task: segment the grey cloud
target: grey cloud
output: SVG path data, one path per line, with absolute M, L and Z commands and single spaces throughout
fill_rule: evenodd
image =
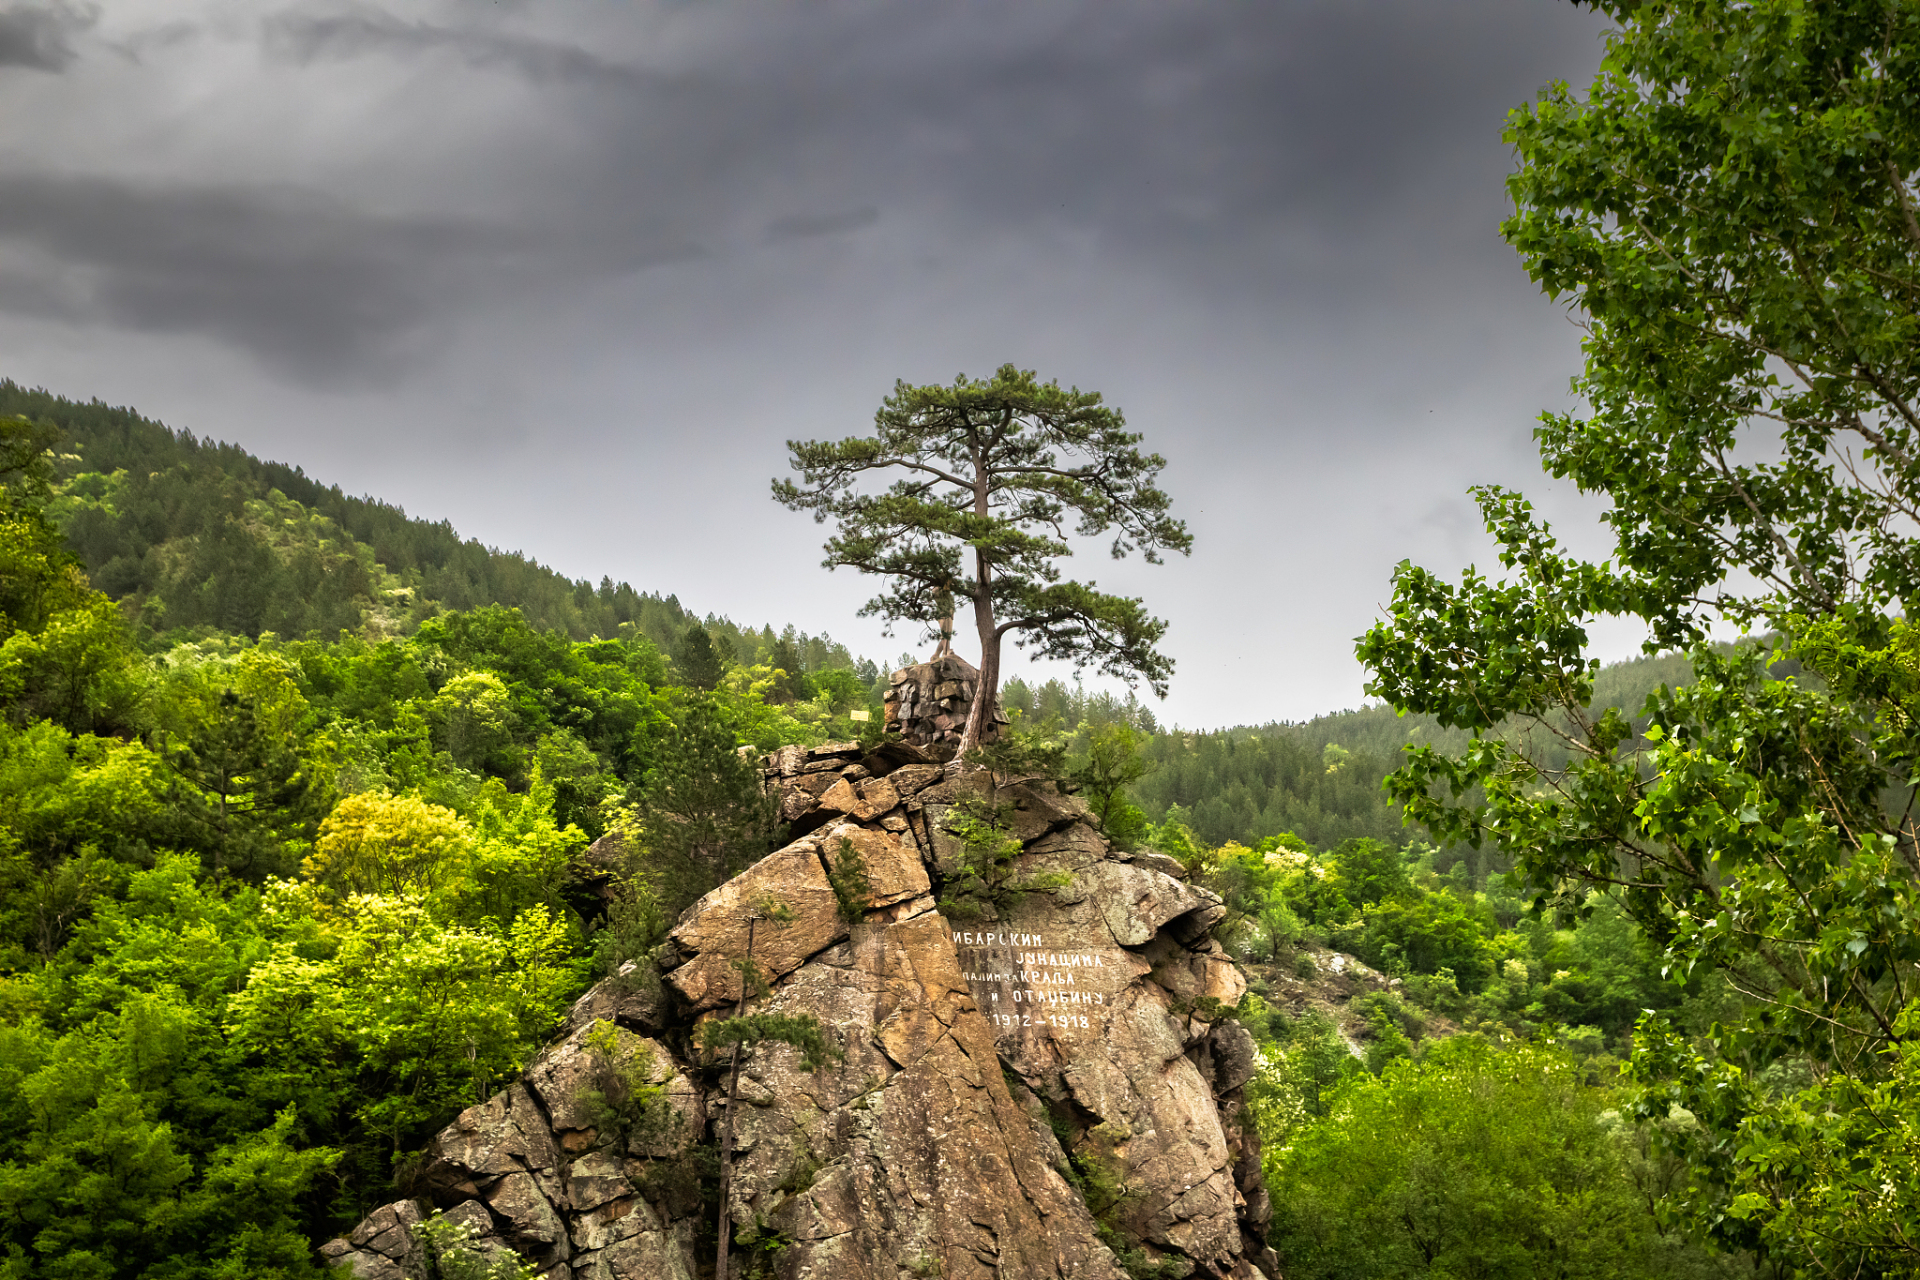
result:
M 1534 86 L 1488 71 L 1536 64 L 1542 39 L 1565 39 L 1564 24 L 1517 20 L 1508 4 L 1437 6 L 1426 0 L 1255 6 L 1167 6 L 1155 0 L 1098 0 L 1051 6 L 987 0 L 965 7 L 788 6 L 730 25 L 695 5 L 662 20 L 710 24 L 669 69 L 640 69 L 572 27 L 565 9 L 520 10 L 543 23 L 534 37 L 458 6 L 451 21 L 410 20 L 376 9 L 277 13 L 263 23 L 266 53 L 294 67 L 381 57 L 414 60 L 429 84 L 435 55 L 536 86 L 532 111 L 570 141 L 544 154 L 469 136 L 459 163 L 496 194 L 479 221 L 375 216 L 314 196 L 231 187 L 178 189 L 47 178 L 12 178 L 25 202 L 0 213 L 0 235 L 31 245 L 66 279 L 70 306 L 114 324 L 208 332 L 306 381 L 393 373 L 423 347 L 413 341 L 460 310 L 516 298 L 527 286 L 617 275 L 752 243 L 795 244 L 872 225 L 887 207 L 890 227 L 947 255 L 982 243 L 1028 242 L 1042 259 L 1050 236 L 1074 236 L 1092 257 L 1048 269 L 1161 275 L 1193 294 L 1257 299 L 1279 288 L 1329 309 L 1361 307 L 1413 274 L 1506 254 L 1491 231 L 1500 211 L 1498 149 L 1484 146 L 1504 110 Z
M 380 22 L 381 39 L 453 48 L 472 64 L 601 91 L 593 109 L 559 108 L 579 130 L 579 167 L 570 197 L 608 210 L 699 199 L 717 202 L 700 216 L 835 200 L 886 208 L 925 222 L 1031 236 L 1055 228 L 1090 230 L 1134 265 L 1241 291 L 1309 283 L 1334 296 L 1352 294 L 1352 256 L 1455 254 L 1461 234 L 1479 235 L 1485 257 L 1500 252 L 1491 227 L 1501 213 L 1499 126 L 1504 112 L 1531 93 L 1542 44 L 1580 38 L 1551 12 L 1529 19 L 1508 5 L 1436 5 L 1427 0 L 1252 6 L 1181 6 L 1114 0 L 1047 6 L 985 1 L 945 11 L 918 6 L 787 8 L 699 43 L 701 57 L 671 74 L 644 74 L 571 48 L 473 28 L 408 28 Z M 1369 239 L 1358 233 L 1392 227 L 1397 234 Z
M 322 16 L 293 13 L 272 14 L 264 24 L 264 45 L 269 54 L 303 65 L 324 60 L 343 60 L 375 54 L 411 57 L 443 51 L 478 69 L 505 69 L 538 84 L 611 82 L 622 84 L 641 84 L 649 78 L 635 68 L 603 59 L 567 43 L 502 34 L 475 27 L 454 27 L 423 22 L 405 22 L 379 10 Z
M 861 229 L 879 221 L 879 210 L 870 206 L 821 215 L 791 215 L 775 219 L 767 226 L 767 238 L 773 242 L 833 235 Z
M 783 439 L 856 429 L 896 376 L 922 382 L 1011 360 L 1105 392 L 1171 461 L 1167 483 L 1202 542 L 1178 571 L 1118 579 L 1174 623 L 1182 676 L 1166 718 L 1213 724 L 1322 710 L 1358 694 L 1351 640 L 1382 600 L 1392 564 L 1486 556 L 1462 490 L 1471 479 L 1529 484 L 1528 424 L 1578 366 L 1575 338 L 1501 242 L 1504 114 L 1553 74 L 1590 74 L 1604 21 L 1554 0 L 1308 0 L 1263 4 L 1088 0 L 530 3 L 330 0 L 120 0 L 112 23 L 140 63 L 98 58 L 81 76 L 17 75 L 0 128 L 0 328 L 10 375 L 131 402 L 597 577 L 606 571 L 736 616 L 789 620 L 882 650 L 851 618 L 862 585 L 816 572 L 818 535 L 772 505 L 752 477 L 780 470 Z M 1229 638 L 1203 622 L 1225 598 L 1247 615 Z
M 203 333 L 248 352 L 284 376 L 308 383 L 391 379 L 434 344 L 435 332 L 468 306 L 613 271 L 629 272 L 702 256 L 702 246 L 670 227 L 635 221 L 611 237 L 444 217 L 376 215 L 306 189 L 233 186 L 163 187 L 152 184 L 41 173 L 0 175 L 0 299 L 0 309 L 75 322 L 95 321 L 140 330 Z
M 509 231 L 445 220 L 370 217 L 308 193 L 227 188 L 163 189 L 109 179 L 17 174 L 0 177 L 0 244 L 13 285 L 0 293 L 6 309 L 138 329 L 200 332 L 244 349 L 282 373 L 304 381 L 326 380 L 350 372 L 376 377 L 393 372 L 393 360 L 461 290 L 463 274 L 511 256 L 522 238 Z
M 57 2 L 50 4 L 19 3 L 0 11 L 0 67 L 13 66 L 56 72 L 64 70 L 77 56 L 71 44 L 71 37 L 93 25 L 97 21 L 98 11 Z

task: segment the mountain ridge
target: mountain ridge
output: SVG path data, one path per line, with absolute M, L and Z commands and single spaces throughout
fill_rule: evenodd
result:
M 237 444 L 216 441 L 97 399 L 83 402 L 0 378 L 0 417 L 15 416 L 50 425 L 60 431 L 56 494 L 49 511 L 96 586 L 120 603 L 133 622 L 161 645 L 199 628 L 257 637 L 265 630 L 288 636 L 356 630 L 376 636 L 409 632 L 430 615 L 497 604 L 518 609 L 536 629 L 559 631 L 574 640 L 614 636 L 627 627 L 666 649 L 690 626 L 699 622 L 746 662 L 775 638 L 769 625 L 755 630 L 714 615 L 699 616 L 674 595 L 640 591 L 625 581 L 572 579 L 520 551 L 506 551 L 460 535 L 448 520 L 428 520 L 371 495 L 354 496 L 310 476 L 299 465 L 262 460 Z M 845 645 L 789 630 L 784 634 L 813 669 L 857 665 Z

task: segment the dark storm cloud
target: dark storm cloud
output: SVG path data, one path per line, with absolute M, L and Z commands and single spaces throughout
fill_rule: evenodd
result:
M 97 21 L 97 10 L 76 8 L 63 3 L 45 4 L 20 3 L 0 11 L 0 67 L 14 66 L 57 72 L 65 69 L 76 57 L 70 38 Z
M 243 175 L 219 187 L 14 176 L 0 235 L 35 251 L 35 263 L 0 262 L 14 280 L 38 280 L 0 304 L 37 312 L 59 297 L 71 314 L 115 324 L 211 334 L 304 381 L 389 376 L 432 345 L 434 331 L 476 306 L 513 303 L 536 278 L 549 288 L 758 244 L 793 245 L 887 221 L 935 252 L 966 254 L 982 243 L 1031 242 L 1035 272 L 1119 269 L 1176 280 L 1188 296 L 1253 297 L 1284 287 L 1300 310 L 1361 305 L 1443 256 L 1497 254 L 1498 152 L 1486 146 L 1516 89 L 1497 69 L 1535 64 L 1546 23 L 1512 22 L 1512 4 L 1389 0 L 1377 4 L 1189 5 L 1101 0 L 1047 6 L 983 0 L 963 6 L 777 6 L 729 24 L 701 5 L 636 14 L 636 26 L 699 28 L 676 56 L 642 68 L 638 49 L 603 48 L 566 8 L 452 9 L 449 21 L 414 20 L 377 9 L 279 12 L 259 27 L 265 54 L 291 71 L 284 92 L 300 94 L 299 69 L 404 63 L 441 90 L 437 138 L 453 135 L 479 198 L 437 218 L 367 214 L 349 198 L 248 189 Z M 531 88 L 527 111 L 566 137 L 563 149 L 529 149 L 459 132 L 463 103 L 487 100 L 489 75 Z M 16 7 L 0 20 L 0 49 L 31 66 L 61 66 L 78 9 Z M 1048 237 L 1073 236 L 1091 261 L 1060 261 Z M 401 191 L 405 207 L 435 207 L 431 188 Z M 411 146 L 402 121 L 391 145 Z
M 0 247 L 12 249 L 13 262 L 0 268 L 0 309 L 75 323 L 105 323 L 132 329 L 194 332 L 245 350 L 284 376 L 307 383 L 383 381 L 399 374 L 434 337 L 434 324 L 476 297 L 574 270 L 565 244 L 538 240 L 522 230 L 453 218 L 378 216 L 299 188 L 161 187 L 150 183 L 44 174 L 0 174 Z M 639 237 L 626 243 L 622 261 L 631 268 L 693 256 L 698 247 L 677 239 Z
M 38 287 L 0 292 L 0 305 L 16 311 L 48 310 L 71 322 L 103 322 L 135 329 L 183 330 L 205 334 L 247 350 L 281 372 L 301 379 L 326 378 L 350 369 L 377 376 L 457 291 L 448 286 L 465 263 L 498 257 L 516 241 L 510 233 L 446 221 L 371 217 L 304 191 L 239 188 L 164 188 L 109 179 L 35 175 L 0 175 L 0 243 L 11 242 L 27 265 L 13 268 L 14 282 Z
M 972 5 L 931 16 L 922 8 L 844 10 L 766 25 L 729 46 L 674 126 L 712 144 L 713 176 L 765 171 L 796 187 L 827 186 L 985 230 L 1070 225 L 1095 229 L 1136 262 L 1214 262 L 1232 280 L 1271 278 L 1268 265 L 1292 266 L 1267 243 L 1276 233 L 1316 233 L 1353 246 L 1366 226 L 1400 222 L 1447 224 L 1456 214 L 1452 201 L 1413 211 L 1396 199 L 1462 154 L 1479 152 L 1483 161 L 1445 184 L 1453 192 L 1494 179 L 1484 205 L 1499 204 L 1498 174 L 1484 163 L 1516 88 L 1497 69 L 1536 63 L 1539 27 L 1511 21 L 1511 5 L 1401 3 L 1237 6 L 1102 3 L 1070 6 Z M 636 162 L 620 171 L 640 173 L 658 142 L 648 130 L 610 132 L 604 145 Z

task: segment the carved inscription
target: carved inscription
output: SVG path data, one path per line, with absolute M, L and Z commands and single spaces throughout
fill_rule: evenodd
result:
M 1078 948 L 1065 940 L 1031 932 L 956 930 L 952 937 L 977 1004 L 998 1031 L 1035 1027 L 1060 1032 L 1094 1031 L 1102 1027 L 1104 1010 L 1130 975 L 1114 951 Z

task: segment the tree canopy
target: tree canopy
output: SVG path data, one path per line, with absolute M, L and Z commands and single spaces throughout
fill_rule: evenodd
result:
M 884 576 L 889 584 L 862 613 L 932 625 L 951 619 L 955 599 L 970 602 L 981 651 L 981 685 L 961 743 L 962 754 L 978 744 L 991 720 L 999 684 L 1001 641 L 1011 632 L 1022 647 L 1131 680 L 1142 679 L 1164 697 L 1173 662 L 1156 649 L 1166 624 L 1146 612 L 1140 599 L 1100 592 L 1092 582 L 1062 580 L 1056 561 L 1071 554 L 1068 536 L 1111 537 L 1109 552 L 1116 560 L 1136 551 L 1155 564 L 1164 550 L 1187 553 L 1192 541 L 1183 523 L 1168 515 L 1169 498 L 1154 484 L 1165 460 L 1137 449 L 1141 439 L 1097 393 L 1062 388 L 1008 364 L 984 381 L 960 375 L 951 386 L 898 383 L 876 414 L 874 435 L 833 441 L 789 441 L 791 464 L 803 481 L 775 480 L 773 496 L 787 507 L 838 523 L 824 563 Z M 897 477 L 879 493 L 857 487 L 869 471 Z
M 1547 472 L 1608 499 L 1613 556 L 1596 564 L 1568 555 L 1520 494 L 1489 486 L 1475 491 L 1507 575 L 1450 581 L 1403 562 L 1389 615 L 1361 640 L 1374 694 L 1473 735 L 1459 753 L 1415 749 L 1390 784 L 1410 813 L 1446 839 L 1503 846 L 1546 904 L 1577 913 L 1596 889 L 1613 892 L 1666 952 L 1672 972 L 1720 968 L 1739 997 L 1713 1038 L 1680 1038 L 1650 1019 L 1635 1046 L 1650 1116 L 1681 1107 L 1700 1123 L 1677 1138 L 1694 1170 L 1676 1205 L 1698 1225 L 1811 1270 L 1904 1275 L 1920 1264 L 1920 1188 L 1907 1153 L 1920 1099 L 1911 1086 L 1920 939 L 1920 847 L 1912 817 L 1920 739 L 1920 639 L 1910 623 L 1920 591 L 1920 261 L 1920 7 L 1894 0 L 1619 3 L 1600 4 L 1618 23 L 1598 77 L 1584 96 L 1558 85 L 1512 117 L 1514 213 L 1503 228 L 1536 280 L 1584 317 L 1583 412 L 1544 415 L 1536 435 Z M 1642 619 L 1649 649 L 1689 648 L 1694 681 L 1656 693 L 1640 717 L 1594 712 L 1586 624 L 1600 615 Z M 1704 642 L 1730 625 L 1768 637 L 1728 654 Z M 1556 742 L 1564 757 L 1549 761 L 1528 742 Z

